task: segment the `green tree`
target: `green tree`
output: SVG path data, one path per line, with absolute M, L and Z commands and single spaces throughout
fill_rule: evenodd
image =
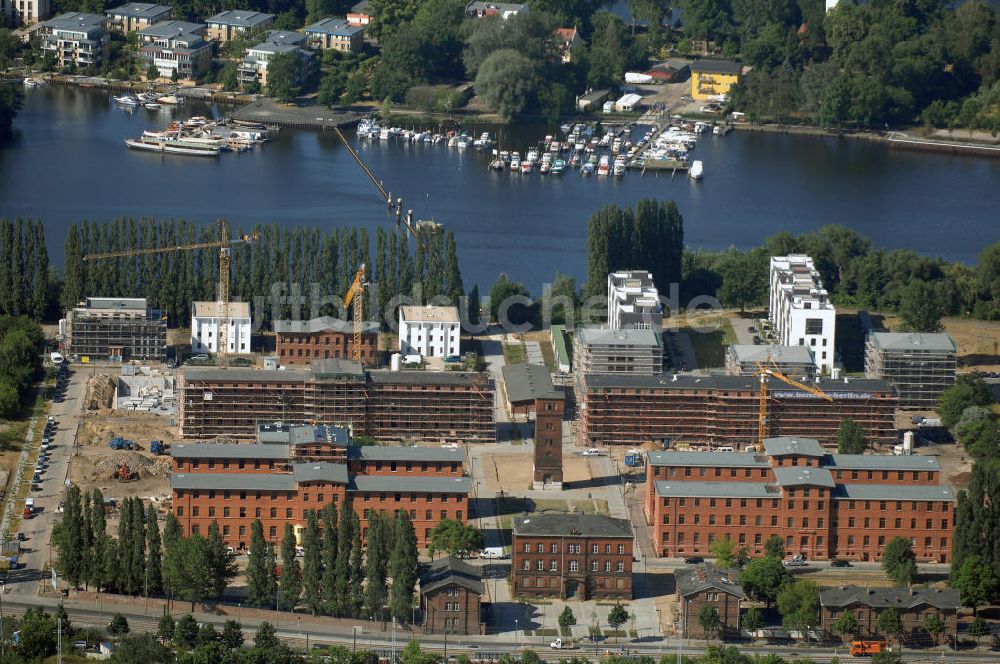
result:
M 517 325 L 530 321 L 532 314 L 528 304 L 524 304 L 530 299 L 527 290 L 521 282 L 514 282 L 505 273 L 501 273 L 490 292 L 490 310 L 491 320 L 501 323 L 509 323 Z M 500 318 L 502 313 L 506 313 L 506 321 L 501 321 Z
M 225 91 L 234 91 L 238 89 L 239 83 L 236 62 L 228 59 L 223 65 L 220 71 L 218 79 L 220 84 Z
M 161 538 L 158 523 L 158 517 L 154 506 L 150 503 L 146 512 L 147 527 L 146 532 L 147 537 L 146 548 L 147 553 L 145 567 L 147 593 L 158 594 L 163 587 L 162 574 L 162 559 L 163 555 Z
M 83 522 L 80 489 L 75 485 L 71 485 L 67 491 L 64 506 L 63 520 L 53 534 L 59 559 L 59 566 L 62 576 L 74 586 L 79 585 L 84 576 L 83 561 L 84 550 Z
M 947 309 L 939 289 L 936 285 L 925 281 L 916 280 L 911 282 L 903 289 L 900 304 L 899 311 L 904 330 L 916 332 L 937 332 L 942 328 L 941 319 Z
M 26 611 L 21 621 L 20 632 L 20 640 L 17 650 L 23 661 L 38 661 L 55 654 L 57 646 L 55 621 L 42 608 L 33 608 Z
M 449 519 L 441 519 L 431 533 L 431 538 L 428 552 L 432 559 L 436 552 L 442 551 L 456 557 L 462 557 L 473 551 L 480 551 L 485 544 L 485 538 L 482 532 L 474 526 Z
M 863 428 L 850 418 L 844 418 L 841 421 L 837 434 L 837 450 L 839 454 L 862 454 L 865 448 L 864 433 Z
M 619 630 L 629 619 L 629 615 L 622 605 L 617 601 L 609 613 L 607 620 L 610 627 L 615 630 Z
M 819 589 L 815 582 L 807 580 L 799 580 L 785 585 L 779 593 L 777 599 L 777 605 L 785 627 L 791 630 L 806 630 L 814 627 L 819 624 Z
M 993 401 L 992 396 L 981 375 L 977 374 L 959 374 L 956 378 L 955 384 L 945 389 L 939 398 L 937 409 L 943 424 L 950 429 L 956 426 L 959 422 L 965 409 L 971 406 L 989 406 Z
M 152 81 L 158 79 L 160 75 L 159 71 L 155 64 L 151 63 L 148 68 L 146 74 L 147 80 Z
M 318 523 L 318 517 L 315 510 L 309 510 L 307 514 L 307 522 L 303 537 L 303 581 L 304 597 L 306 605 L 313 615 L 319 614 L 323 604 L 322 583 L 322 541 Z
M 205 553 L 210 583 L 208 597 L 216 600 L 221 599 L 225 590 L 238 571 L 235 561 L 235 555 L 226 545 L 222 537 L 217 521 L 213 520 L 209 526 L 208 535 L 205 544 Z
M 218 639 L 219 635 L 214 626 L 209 623 L 203 623 L 198 629 L 197 643 L 199 647 L 215 643 Z
M 176 645 L 180 645 L 189 648 L 194 647 L 197 641 L 198 631 L 199 627 L 197 622 L 191 614 L 184 614 L 176 623 L 173 641 Z
M 128 633 L 130 629 L 127 619 L 122 613 L 115 613 L 108 626 L 108 632 L 115 636 L 121 636 Z
M 173 618 L 170 614 L 164 614 L 158 622 L 157 632 L 156 633 L 158 637 L 165 640 L 169 640 L 174 638 L 176 624 Z
M 302 591 L 302 575 L 300 566 L 296 557 L 296 548 L 297 542 L 292 524 L 286 522 L 281 548 L 281 555 L 282 567 L 280 581 L 280 595 L 282 608 L 287 611 L 294 611 Z
M 268 63 L 268 76 L 267 93 L 284 103 L 291 103 L 300 95 L 312 88 L 315 84 L 314 80 L 317 69 L 316 63 L 313 57 L 300 51 L 290 51 L 274 55 Z
M 222 643 L 231 650 L 239 650 L 244 645 L 244 639 L 242 627 L 239 621 L 230 619 L 224 625 L 221 637 Z
M 758 601 L 763 601 L 769 606 L 775 602 L 781 589 L 792 577 L 780 558 L 769 556 L 750 560 L 741 571 L 740 580 L 747 594 Z
M 832 630 L 841 635 L 847 640 L 851 639 L 856 635 L 860 633 L 861 629 L 860 625 L 852 612 L 848 610 L 843 612 L 832 625 Z
M 739 306 L 741 312 L 745 311 L 746 307 L 758 304 L 764 299 L 767 287 L 763 270 L 753 259 L 750 254 L 731 250 L 721 262 L 719 269 L 722 276 L 722 283 L 716 295 L 723 305 L 732 307 Z
M 392 577 L 392 585 L 390 591 L 390 609 L 392 614 L 397 620 L 404 622 L 412 618 L 411 614 L 413 606 L 413 590 L 416 582 L 417 566 L 417 557 L 416 536 L 408 515 L 405 511 L 399 511 L 396 516 L 394 524 L 394 535 L 393 548 L 390 560 L 390 565 Z
M 740 622 L 741 626 L 752 633 L 764 628 L 765 624 L 763 613 L 759 609 L 751 607 L 745 612 Z
M 784 560 L 785 554 L 784 539 L 779 535 L 771 535 L 765 543 L 765 554 L 770 557 L 776 558 L 779 560 Z
M 475 81 L 476 92 L 490 110 L 498 114 L 503 122 L 508 122 L 514 115 L 523 111 L 537 88 L 538 80 L 535 65 L 530 59 L 514 49 L 500 49 L 490 54 L 478 69 Z
M 887 637 L 899 640 L 903 635 L 903 627 L 901 617 L 899 611 L 893 607 L 888 607 L 879 613 L 876 623 L 876 627 L 879 632 Z
M 322 599 L 324 611 L 332 612 L 336 604 L 336 584 L 338 556 L 338 523 L 336 507 L 332 504 L 328 504 L 322 511 L 323 526 L 322 533 L 323 542 L 322 559 L 323 566 L 322 587 Z
M 1000 592 L 1000 586 L 991 566 L 984 561 L 981 556 L 973 554 L 964 559 L 953 575 L 951 586 L 959 591 L 962 605 L 972 608 L 975 615 L 980 606 L 990 603 Z
M 382 513 L 375 513 L 369 520 L 368 535 L 366 553 L 366 575 L 364 605 L 367 616 L 381 616 L 388 597 L 388 588 L 387 583 L 391 533 L 389 520 Z
M 561 628 L 566 629 L 577 624 L 577 620 L 571 608 L 568 604 L 559 615 L 558 622 Z
M 748 558 L 748 554 L 745 547 L 739 547 L 727 534 L 720 539 L 715 540 L 709 547 L 710 553 L 715 560 L 717 565 L 721 568 L 727 569 L 735 567 L 739 568 L 744 566 L 747 562 Z
M 883 554 L 882 565 L 887 576 L 897 585 L 906 586 L 914 581 L 916 574 L 916 561 L 911 542 L 906 538 L 897 536 L 888 542 Z
M 173 652 L 158 641 L 153 634 L 138 634 L 120 639 L 114 652 L 107 661 L 111 664 L 133 664 L 137 662 L 162 663 L 166 664 L 175 660 Z
M 721 627 L 720 615 L 716 607 L 708 605 L 701 608 L 698 615 L 698 621 L 707 638 L 718 635 Z
M 281 643 L 277 636 L 275 628 L 271 623 L 265 621 L 261 623 L 256 632 L 254 638 L 254 644 L 256 648 L 267 649 L 279 647 Z
M 989 634 L 990 632 L 990 627 L 986 620 L 980 616 L 976 616 L 969 625 L 968 630 L 969 635 L 976 639 L 977 645 L 980 638 Z
M 247 581 L 247 600 L 249 604 L 259 607 L 269 606 L 276 593 L 276 581 L 273 562 L 274 558 L 273 548 L 264 538 L 262 525 L 259 519 L 252 522 L 249 552 L 249 560 L 246 573 Z
M 936 646 L 940 636 L 945 630 L 946 626 L 944 622 L 938 614 L 932 614 L 924 619 L 923 624 L 923 628 L 931 636 Z

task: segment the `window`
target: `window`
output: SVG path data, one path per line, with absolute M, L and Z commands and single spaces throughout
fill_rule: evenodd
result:
M 606 572 L 610 572 L 611 570 L 611 561 L 605 561 L 604 570 Z
M 605 554 L 610 554 L 611 552 L 611 546 L 610 544 L 606 544 L 605 547 Z
M 529 553 L 530 553 L 531 549 L 531 547 L 529 543 L 525 543 L 524 546 L 524 552 Z
M 805 322 L 805 334 L 810 335 L 823 335 L 823 320 L 819 318 L 807 318 Z
M 536 569 L 539 571 L 544 571 L 544 561 L 540 559 L 539 558 L 536 565 Z
M 537 552 L 540 553 L 544 553 L 544 545 L 540 543 L 538 544 L 537 545 Z
M 530 560 L 525 559 L 523 565 L 523 569 L 526 570 L 530 570 L 531 568 L 531 564 Z
M 719 594 L 714 592 L 708 592 L 710 593 L 706 593 L 706 601 L 715 602 L 719 600 Z
M 591 570 L 595 572 L 599 571 L 599 564 L 597 560 L 593 560 L 591 566 Z
M 620 572 L 624 572 L 624 561 L 619 561 L 617 564 L 617 571 Z
M 579 567 L 578 562 L 577 560 L 571 560 L 569 564 L 569 571 L 574 572 L 578 571 Z
M 618 547 L 618 554 L 623 555 L 625 554 L 625 545 L 623 544 L 619 544 Z
M 550 561 L 550 571 L 554 572 L 558 571 L 558 561 L 554 559 Z
M 550 547 L 550 552 L 554 554 L 559 552 L 558 551 L 558 544 L 554 543 L 552 543 Z
M 592 553 L 594 554 L 598 554 L 599 552 L 599 545 L 595 543 L 595 544 L 592 545 Z

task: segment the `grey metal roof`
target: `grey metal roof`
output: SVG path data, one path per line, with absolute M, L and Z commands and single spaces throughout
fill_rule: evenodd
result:
M 328 425 L 295 424 L 279 422 L 258 424 L 257 433 L 257 439 L 258 443 L 297 445 L 321 443 L 330 443 L 336 445 L 346 446 L 350 441 L 349 431 L 344 427 Z
M 759 390 L 759 379 L 751 376 L 728 376 L 724 375 L 700 376 L 689 374 L 661 375 L 646 376 L 635 374 L 589 374 L 584 378 L 588 387 L 595 388 L 627 388 L 742 391 L 751 391 L 755 393 Z M 890 393 L 894 390 L 889 383 L 882 379 L 869 379 L 851 378 L 846 382 L 821 379 L 812 384 L 836 399 L 849 398 L 867 398 L 872 393 Z M 794 393 L 797 398 L 819 398 L 786 384 L 775 378 L 768 378 L 768 389 L 772 396 Z
M 823 457 L 826 453 L 825 451 L 816 439 L 783 436 L 764 439 L 764 449 L 767 454 L 773 456 L 785 456 L 792 455 L 796 456 Z
M 297 31 L 281 30 L 269 30 L 264 41 L 277 44 L 286 44 L 297 45 L 304 44 L 308 37 L 303 33 Z
M 266 14 L 254 11 L 232 10 L 225 10 L 207 19 L 207 23 L 246 28 L 253 28 L 268 24 L 274 18 L 274 14 Z
M 526 401 L 532 401 L 536 398 L 563 398 L 563 393 L 554 387 L 551 379 L 551 375 L 546 365 L 523 364 L 503 365 L 502 370 L 505 391 L 510 402 L 515 403 Z
M 144 312 L 147 308 L 147 298 L 116 298 L 94 297 L 88 297 L 86 300 L 86 309 L 135 310 Z M 53 19 L 45 23 L 51 23 L 57 19 Z M 97 15 L 88 15 L 95 17 Z M 63 18 L 62 16 L 57 18 Z
M 223 490 L 274 491 L 295 491 L 297 486 L 293 476 L 289 473 L 280 474 L 269 473 L 175 473 L 171 475 L 171 488 L 175 490 Z
M 247 52 L 271 53 L 276 54 L 294 52 L 301 50 L 300 46 L 295 44 L 279 43 L 268 41 L 264 41 L 250 48 Z
M 361 364 L 352 360 L 341 358 L 324 358 L 312 360 L 310 367 L 311 372 L 315 377 L 320 378 L 335 376 L 364 376 L 364 371 Z M 280 47 L 285 50 L 293 50 L 299 47 L 290 45 Z
M 305 28 L 305 33 L 327 34 L 337 36 L 351 36 L 364 31 L 364 27 L 350 24 L 344 19 L 330 17 L 321 20 Z
M 738 452 L 700 452 L 678 451 L 654 451 L 646 454 L 650 465 L 657 466 L 724 467 L 741 467 L 764 468 L 771 467 L 767 458 L 759 454 Z
M 957 349 L 954 340 L 946 333 L 909 333 L 873 332 L 869 334 L 869 339 L 874 347 L 883 350 L 943 352 L 955 353 Z
M 954 495 L 949 487 L 937 485 L 904 485 L 894 484 L 890 485 L 854 483 L 850 484 L 838 484 L 833 498 L 854 500 L 949 501 L 955 501 Z
M 478 378 L 488 377 L 486 374 L 457 371 L 445 371 L 441 372 L 420 370 L 410 371 L 372 371 L 368 374 L 373 384 L 419 384 L 442 385 L 470 385 Z M 492 380 L 487 381 L 492 384 Z
M 172 11 L 172 7 L 155 4 L 134 2 L 129 2 L 114 8 L 105 11 L 108 16 L 123 16 L 137 18 L 147 18 L 154 19 L 169 13 Z
M 326 332 L 353 333 L 353 321 L 347 321 L 333 317 L 326 316 L 305 320 L 275 320 L 272 327 L 276 333 L 288 333 L 311 334 Z M 363 321 L 361 327 L 363 333 L 377 333 L 381 327 L 377 321 Z M 307 27 L 306 32 L 311 31 Z
M 961 604 L 958 590 L 947 588 L 938 588 L 916 587 L 907 588 L 897 587 L 885 587 L 871 588 L 852 586 L 828 587 L 820 589 L 820 606 L 838 608 L 859 605 L 880 609 L 892 607 L 904 609 L 916 608 L 926 604 L 941 609 L 957 610 Z
M 664 497 L 753 498 L 769 498 L 773 499 L 781 497 L 780 489 L 772 484 L 762 483 L 719 481 L 715 482 L 687 481 L 655 481 L 656 495 Z
M 349 458 L 370 461 L 401 461 L 463 463 L 465 455 L 464 450 L 457 448 L 423 447 L 384 445 L 368 445 L 364 446 L 349 446 L 348 451 Z
M 289 447 L 284 445 L 266 445 L 253 443 L 247 444 L 197 443 L 190 444 L 184 443 L 170 445 L 170 454 L 172 458 L 205 459 L 289 459 Z
M 421 593 L 431 592 L 439 588 L 454 584 L 464 587 L 478 594 L 483 594 L 483 586 L 480 569 L 472 566 L 451 556 L 446 557 L 433 561 L 424 567 L 420 576 L 420 589 Z
M 189 36 L 203 36 L 206 29 L 206 25 L 202 23 L 197 23 L 175 20 L 162 21 L 143 29 L 137 33 L 142 36 L 166 38 L 175 38 Z
M 631 523 L 625 519 L 619 519 L 601 515 L 571 514 L 533 514 L 525 517 L 513 518 L 513 532 L 515 536 L 608 537 L 634 537 Z
M 467 494 L 471 489 L 471 480 L 466 477 L 435 477 L 401 476 L 357 475 L 352 478 L 349 486 L 349 490 L 362 492 L 435 493 L 452 493 Z
M 799 466 L 781 467 L 773 469 L 776 481 L 779 486 L 816 486 L 828 488 L 833 488 L 835 484 L 829 471 L 822 468 L 814 468 Z
M 801 345 L 786 346 L 777 345 L 732 344 L 729 349 L 738 362 L 754 363 L 753 362 L 781 364 L 814 364 L 813 353 L 809 347 Z
M 56 30 L 87 33 L 102 29 L 108 18 L 104 15 L 75 12 L 67 12 L 42 23 L 45 27 Z M 138 301 L 142 301 L 142 307 L 145 308 L 145 298 L 88 298 L 88 308 L 94 300 L 102 300 L 108 303 L 130 303 L 129 306 L 101 307 L 104 308 L 137 308 L 134 303 Z
M 326 462 L 314 462 L 310 463 L 298 463 L 293 465 L 293 476 L 296 482 L 299 483 L 319 481 L 330 482 L 338 484 L 348 484 L 348 472 L 346 464 L 342 464 Z
M 856 454 L 830 454 L 825 456 L 821 464 L 824 467 L 835 469 L 860 470 L 919 471 L 940 471 L 940 465 L 936 457 L 917 455 L 878 455 Z
M 674 573 L 678 591 L 682 597 L 687 597 L 708 590 L 715 590 L 735 596 L 741 599 L 745 597 L 743 588 L 739 583 L 739 570 L 720 570 L 710 563 L 705 563 L 695 567 L 684 567 L 676 569 Z
M 221 369 L 210 367 L 200 367 L 186 366 L 182 368 L 182 374 L 188 384 L 198 381 L 241 382 L 250 383 L 263 383 L 267 382 L 284 383 L 297 383 L 306 381 L 311 375 L 309 371 L 303 370 L 260 370 L 252 368 L 233 368 Z
M 662 346 L 662 341 L 659 332 L 647 328 L 637 329 L 630 328 L 624 329 L 590 328 L 582 328 L 577 331 L 579 341 L 589 346 L 625 346 L 658 347 Z

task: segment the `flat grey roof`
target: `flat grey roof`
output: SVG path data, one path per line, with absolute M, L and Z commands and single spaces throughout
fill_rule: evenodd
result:
M 346 20 L 330 17 L 321 20 L 305 28 L 305 32 L 310 33 L 326 34 L 338 36 L 352 36 L 360 32 L 363 32 L 365 28 L 361 26 L 350 25 Z
M 290 473 L 278 474 L 274 473 L 175 473 L 171 475 L 171 488 L 177 490 L 223 490 L 274 491 L 296 491 L 296 481 Z
M 313 462 L 309 463 L 298 463 L 293 465 L 293 477 L 297 483 L 320 481 L 329 482 L 339 484 L 348 484 L 349 477 L 346 464 L 326 462 Z
M 823 457 L 826 453 L 825 451 L 816 439 L 783 436 L 764 439 L 764 449 L 767 454 L 771 456 L 787 456 L 792 455 L 796 456 L 819 457 Z
M 809 347 L 801 345 L 795 345 L 789 346 L 775 345 L 734 344 L 730 346 L 730 350 L 737 361 L 750 363 L 759 362 L 763 364 L 771 363 L 778 364 L 814 364 L 813 353 Z
M 894 587 L 865 587 L 851 586 L 841 587 L 833 586 L 820 589 L 820 606 L 829 607 L 845 607 L 857 604 L 874 608 L 915 608 L 927 603 L 937 608 L 957 610 L 961 604 L 958 590 L 947 588 L 931 588 L 915 586 L 910 588 Z
M 285 445 L 259 444 L 254 443 L 246 444 L 200 443 L 179 443 L 170 445 L 170 454 L 172 458 L 209 459 L 282 459 L 287 460 L 289 456 L 289 447 Z
M 780 467 L 773 469 L 776 481 L 779 486 L 816 486 L 828 488 L 834 488 L 835 484 L 829 471 L 822 468 L 814 468 L 798 466 Z
M 830 454 L 823 458 L 822 465 L 831 469 L 910 471 L 916 470 L 923 471 L 940 471 L 940 465 L 936 457 L 917 455 L 877 455 L 855 454 Z
M 313 334 L 323 332 L 353 333 L 353 321 L 347 321 L 333 317 L 326 316 L 305 320 L 274 320 L 273 329 L 277 333 Z M 380 326 L 378 321 L 362 321 L 362 333 L 378 333 Z
M 55 17 L 43 23 L 47 28 L 75 32 L 90 32 L 104 27 L 107 17 L 103 15 L 75 12 L 68 12 Z M 145 299 L 139 298 L 88 298 L 88 307 L 91 300 L 126 301 L 141 300 L 145 308 Z
M 424 370 L 406 371 L 396 371 L 381 370 L 368 372 L 371 382 L 375 384 L 418 384 L 441 385 L 471 385 L 475 378 L 486 377 L 486 374 L 472 372 L 452 371 L 428 371 Z
M 592 346 L 619 346 L 662 347 L 662 342 L 659 332 L 646 328 L 638 329 L 631 328 L 623 329 L 589 328 L 580 328 L 577 333 L 578 338 L 582 343 Z
M 837 490 L 834 494 L 834 498 L 853 500 L 885 500 L 954 501 L 954 495 L 949 487 L 937 485 L 888 485 L 853 483 L 837 485 Z
M 170 37 L 182 37 L 187 35 L 196 36 L 202 36 L 206 29 L 206 25 L 201 23 L 194 23 L 176 20 L 168 20 L 159 22 L 144 29 L 140 30 L 138 34 L 143 36 L 167 38 Z
M 874 347 L 883 350 L 914 351 L 943 352 L 955 353 L 957 349 L 955 342 L 947 333 L 909 333 L 873 332 L 869 334 L 869 339 Z
M 129 2 L 114 8 L 106 10 L 107 16 L 124 16 L 138 18 L 156 18 L 172 11 L 172 7 L 155 4 L 135 2 Z
M 99 297 L 88 297 L 86 300 L 86 309 L 135 310 L 145 312 L 147 308 L 147 298 L 121 298 Z M 104 18 L 96 15 L 85 15 L 96 18 L 100 18 L 103 22 Z M 58 19 L 53 19 L 45 23 L 50 24 Z M 64 15 L 56 18 L 60 19 L 69 15 Z
M 619 519 L 601 515 L 571 514 L 534 514 L 513 519 L 513 535 L 530 536 L 596 537 L 634 537 L 631 523 L 625 519 Z
M 286 53 L 300 50 L 300 45 L 284 43 L 278 43 L 270 41 L 264 41 L 250 48 L 249 51 L 252 51 L 264 53 Z
M 234 368 L 220 369 L 212 367 L 187 367 L 182 368 L 182 374 L 189 383 L 193 381 L 224 381 L 251 383 L 263 383 L 267 382 L 284 383 L 304 382 L 311 376 L 310 372 L 305 370 L 268 370 L 249 368 Z
M 743 467 L 764 468 L 771 467 L 768 459 L 760 454 L 737 452 L 703 452 L 681 451 L 654 451 L 646 454 L 650 465 L 657 466 L 728 467 Z
M 419 306 L 410 305 L 400 307 L 401 320 L 411 323 L 418 323 L 422 322 L 431 323 L 459 323 L 460 319 L 457 307 L 453 306 L 431 306 L 433 305 Z
M 278 44 L 288 44 L 295 45 L 304 44 L 308 37 L 303 33 L 295 31 L 281 30 L 271 30 L 267 32 L 265 41 Z
M 739 74 L 742 70 L 742 64 L 737 62 L 717 60 L 697 60 L 691 64 L 692 71 L 703 73 L 712 73 Z
M 505 390 L 509 401 L 513 403 L 528 401 L 532 401 L 537 398 L 563 398 L 563 393 L 554 387 L 547 366 L 530 364 L 514 364 L 502 366 L 502 372 Z
M 207 23 L 211 23 L 230 26 L 248 28 L 257 27 L 268 23 L 274 18 L 274 14 L 267 14 L 253 11 L 233 10 L 225 10 L 207 19 Z
M 468 494 L 471 489 L 471 480 L 466 477 L 437 477 L 357 475 L 351 479 L 350 490 L 363 492 L 434 493 L 449 493 Z
M 463 463 L 465 456 L 464 450 L 459 448 L 421 447 L 385 445 L 352 446 L 348 447 L 348 458 L 369 461 L 401 461 Z
M 352 375 L 358 376 L 363 375 L 364 372 L 361 364 L 352 360 L 341 358 L 324 358 L 313 360 L 310 365 L 311 373 L 317 377 Z M 288 45 L 286 50 L 292 50 L 299 47 Z
M 675 570 L 676 585 L 680 594 L 685 597 L 708 590 L 717 590 L 740 598 L 744 597 L 743 587 L 739 583 L 739 570 L 720 570 L 710 563 L 707 562 L 695 567 L 683 567 Z
M 776 486 L 763 483 L 720 481 L 715 482 L 687 481 L 655 481 L 656 495 L 664 497 L 700 497 L 733 498 L 769 498 L 774 499 L 782 497 L 780 491 Z
M 261 443 L 272 444 L 276 443 L 294 446 L 303 444 L 326 443 L 346 446 L 350 441 L 349 431 L 344 427 L 328 425 L 295 424 L 291 423 L 274 422 L 257 425 L 257 440 Z
M 759 379 L 751 376 L 728 376 L 724 375 L 700 376 L 689 374 L 659 375 L 648 376 L 635 374 L 587 374 L 585 380 L 588 387 L 595 388 L 632 388 L 659 389 L 743 391 L 750 391 L 755 393 L 759 392 Z M 888 381 L 881 379 L 869 379 L 851 378 L 846 382 L 823 379 L 811 384 L 819 388 L 834 398 L 864 398 L 873 393 L 892 393 L 893 389 Z M 768 389 L 772 396 L 794 393 L 801 398 L 818 398 L 797 388 L 788 385 L 775 378 L 767 378 Z

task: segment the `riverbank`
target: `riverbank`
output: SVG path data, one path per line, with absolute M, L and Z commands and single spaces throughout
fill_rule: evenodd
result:
M 890 148 L 961 155 L 1000 158 L 1000 145 L 990 145 L 982 143 L 914 137 L 902 132 L 895 131 L 885 132 L 876 132 L 833 130 L 810 126 L 770 124 L 755 124 L 744 122 L 736 122 L 731 125 L 738 131 L 776 133 L 810 136 L 824 136 L 865 141 L 885 145 Z

